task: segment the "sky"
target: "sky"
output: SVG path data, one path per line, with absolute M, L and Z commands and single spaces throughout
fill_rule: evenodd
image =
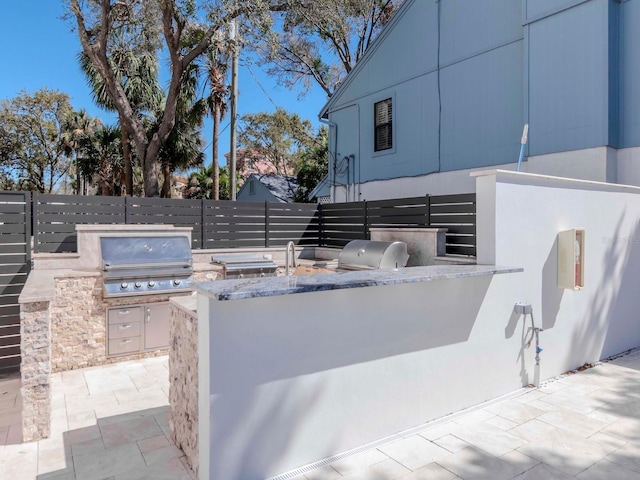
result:
M 90 115 L 98 117 L 106 124 L 116 124 L 117 115 L 101 109 L 93 103 L 90 90 L 77 61 L 77 55 L 81 48 L 78 38 L 68 22 L 61 19 L 64 12 L 62 0 L 35 0 L 23 1 L 1 0 L 0 6 L 0 100 L 15 97 L 23 90 L 31 94 L 44 87 L 69 94 L 74 110 L 85 109 Z M 240 57 L 238 114 L 273 112 L 277 106 L 311 121 L 315 127 L 319 126 L 318 113 L 327 101 L 326 94 L 317 86 L 304 97 L 298 98 L 299 91 L 292 91 L 278 85 L 256 65 L 247 68 L 241 64 L 247 63 L 246 57 Z M 221 122 L 219 161 L 225 163 L 224 154 L 229 151 L 229 115 Z M 205 152 L 206 156 L 205 165 L 210 165 L 211 121 L 207 120 L 202 131 L 206 143 Z

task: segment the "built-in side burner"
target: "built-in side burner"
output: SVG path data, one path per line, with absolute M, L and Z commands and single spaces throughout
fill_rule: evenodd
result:
M 269 277 L 276 275 L 277 265 L 271 259 L 262 257 L 257 255 L 247 254 L 224 254 L 220 255 L 214 255 L 210 258 L 212 263 L 221 265 L 223 268 L 224 279 L 251 278 Z

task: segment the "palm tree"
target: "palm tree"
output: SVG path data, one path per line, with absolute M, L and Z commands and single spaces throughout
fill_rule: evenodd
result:
M 196 199 L 212 199 L 212 186 L 213 182 L 211 174 L 212 170 L 212 166 L 207 167 L 202 167 L 198 170 L 191 173 L 189 177 L 188 183 L 184 194 L 185 198 Z
M 120 129 L 116 126 L 103 126 L 90 135 L 85 135 L 80 142 L 80 147 L 83 152 L 83 158 L 82 167 L 86 177 L 90 177 L 97 185 L 98 193 L 104 196 L 113 195 L 122 188 L 121 182 L 123 166 L 123 160 L 120 139 Z
M 181 90 L 175 116 L 176 120 L 173 130 L 160 150 L 158 155 L 164 179 L 161 190 L 161 197 L 171 198 L 171 182 L 174 170 L 184 170 L 203 164 L 204 158 L 203 148 L 204 143 L 200 135 L 200 131 L 205 112 L 203 103 L 196 100 L 196 94 L 198 82 L 198 69 L 195 64 L 191 64 L 186 71 L 181 86 Z M 157 113 L 157 122 L 161 121 L 161 113 Z
M 126 93 L 138 115 L 143 116 L 146 112 L 157 111 L 162 104 L 164 93 L 162 88 L 158 81 L 158 68 L 156 56 L 148 52 L 136 52 L 125 49 L 119 49 L 111 60 L 117 75 L 117 79 L 123 86 Z M 103 78 L 99 73 L 94 65 L 84 52 L 81 52 L 78 57 L 82 69 L 92 90 L 94 101 L 100 106 L 110 111 L 118 111 L 107 93 L 107 88 Z M 121 142 L 124 163 L 123 178 L 124 191 L 130 195 L 133 191 L 131 136 L 124 121 L 120 117 Z
M 65 116 L 62 127 L 63 127 L 63 148 L 66 154 L 74 157 L 76 176 L 74 190 L 76 195 L 80 194 L 85 189 L 81 189 L 83 181 L 80 164 L 80 145 L 82 138 L 86 135 L 91 135 L 102 125 L 100 120 L 89 116 L 86 110 L 82 109 L 77 111 L 71 111 Z
M 173 172 L 177 170 L 184 170 L 202 164 L 204 160 L 204 154 L 202 150 L 204 143 L 200 137 L 199 126 L 195 126 L 189 123 L 188 119 L 180 118 L 177 114 L 176 119 L 176 123 L 172 132 L 159 153 L 159 158 L 161 165 L 161 170 L 164 178 L 161 190 L 161 197 L 166 198 L 171 198 L 171 183 L 173 176 Z
M 191 173 L 184 194 L 185 198 L 198 199 L 211 199 L 216 195 L 213 191 L 213 180 L 212 178 L 213 164 L 208 167 L 202 167 L 198 170 Z M 218 194 L 219 200 L 229 200 L 228 177 L 227 170 L 223 169 L 219 178 L 219 190 Z
M 209 112 L 213 119 L 212 136 L 212 174 L 214 199 L 219 200 L 219 179 L 220 177 L 218 155 L 219 137 L 219 131 L 220 123 L 226 114 L 229 106 L 227 102 L 229 91 L 226 82 L 229 59 L 226 50 L 218 41 L 207 53 L 206 60 L 207 81 L 210 93 L 207 99 L 207 104 Z
M 211 115 L 213 120 L 212 135 L 212 163 L 211 174 L 213 185 L 213 199 L 219 199 L 220 185 L 220 175 L 218 155 L 220 128 L 220 123 L 226 114 L 228 109 L 227 100 L 229 93 L 226 82 L 229 59 L 229 48 L 226 36 L 222 31 L 212 39 L 207 51 L 191 65 L 183 78 L 187 78 L 192 75 L 202 78 L 204 87 L 208 86 L 209 94 L 198 100 L 193 104 L 193 111 L 199 111 Z M 206 33 L 207 29 L 206 25 L 193 26 L 183 38 L 183 44 L 185 48 L 191 48 L 200 42 Z M 192 93 L 195 98 L 195 89 Z

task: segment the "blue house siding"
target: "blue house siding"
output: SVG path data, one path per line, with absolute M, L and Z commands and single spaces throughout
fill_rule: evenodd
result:
M 619 3 L 616 1 L 608 4 L 608 59 L 608 87 L 609 91 L 608 100 L 609 119 L 608 132 L 608 144 L 613 147 L 617 148 L 621 148 L 620 137 L 620 83 L 621 79 L 620 62 L 620 12 Z
M 517 152 L 523 117 L 523 78 L 521 9 L 519 3 L 512 0 L 453 0 L 441 2 L 440 92 L 438 88 L 438 3 L 428 1 L 415 1 L 401 19 L 402 26 L 377 41 L 374 53 L 338 94 L 330 119 L 339 126 L 335 155 L 339 164 L 344 165 L 344 156 L 355 155 L 349 170 L 337 168 L 332 181 L 340 185 L 384 179 L 418 175 L 495 164 L 497 160 L 512 161 Z M 373 104 L 391 96 L 394 103 L 394 149 L 374 153 L 373 134 Z M 358 109 L 359 129 L 353 129 L 346 117 L 354 118 L 354 114 L 349 113 L 349 104 Z M 442 136 L 439 127 L 442 102 Z M 491 30 L 486 28 L 484 21 L 493 23 Z
M 474 56 L 483 54 L 488 51 L 511 43 L 523 38 L 521 5 L 519 1 L 509 0 L 441 0 L 441 20 L 440 65 L 445 66 L 459 62 Z
M 543 17 L 547 17 L 556 13 L 563 11 L 580 4 L 589 2 L 592 0 L 523 0 L 524 8 L 524 17 L 525 23 L 531 22 L 539 19 Z
M 609 87 L 608 68 L 609 64 L 607 0 L 593 0 L 542 18 L 529 25 L 529 114 L 530 132 L 529 155 L 536 155 L 608 145 Z
M 348 198 L 357 200 L 355 184 L 514 163 L 518 159 L 520 137 L 525 123 L 530 125 L 527 155 L 532 157 L 604 146 L 623 148 L 640 146 L 640 11 L 640 0 L 439 0 L 407 0 L 404 6 L 322 111 L 333 125 L 331 149 L 337 165 L 330 180 L 333 185 L 347 185 Z M 393 149 L 374 153 L 374 103 L 387 98 L 393 101 Z
M 402 23 L 402 29 L 386 29 L 369 49 L 367 61 L 361 61 L 355 68 L 359 74 L 347 76 L 344 87 L 339 89 L 332 99 L 338 109 L 359 100 L 364 96 L 368 96 L 436 70 L 437 66 L 437 6 L 435 2 L 427 1 L 418 1 L 407 10 L 401 10 L 398 14 Z
M 250 176 L 245 182 L 236 195 L 236 199 L 239 201 L 256 202 L 271 202 L 276 203 L 280 201 L 272 194 L 270 190 L 257 179 Z M 251 189 L 251 182 L 253 182 L 253 186 Z
M 623 148 L 640 146 L 640 1 L 632 0 L 618 4 L 619 12 L 619 22 L 620 66 L 621 76 L 619 85 L 620 89 L 620 143 Z
M 442 69 L 441 73 L 442 105 L 442 148 L 441 171 L 448 171 L 506 163 L 517 161 L 517 157 L 523 121 L 523 54 L 522 39 Z M 437 130 L 437 124 L 432 127 Z

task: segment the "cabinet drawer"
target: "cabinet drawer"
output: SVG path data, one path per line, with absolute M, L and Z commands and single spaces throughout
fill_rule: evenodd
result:
M 135 337 L 129 337 L 117 339 L 109 339 L 109 345 L 108 349 L 109 351 L 109 355 L 115 355 L 138 352 L 140 350 L 141 340 L 140 335 Z
M 143 310 L 141 306 L 134 306 L 128 307 L 112 308 L 108 309 L 108 324 L 110 325 L 123 323 L 142 322 L 143 320 Z
M 136 321 L 137 322 L 130 322 L 114 324 L 109 325 L 108 337 L 110 340 L 123 338 L 130 337 L 135 337 L 140 336 L 141 332 L 141 323 Z

